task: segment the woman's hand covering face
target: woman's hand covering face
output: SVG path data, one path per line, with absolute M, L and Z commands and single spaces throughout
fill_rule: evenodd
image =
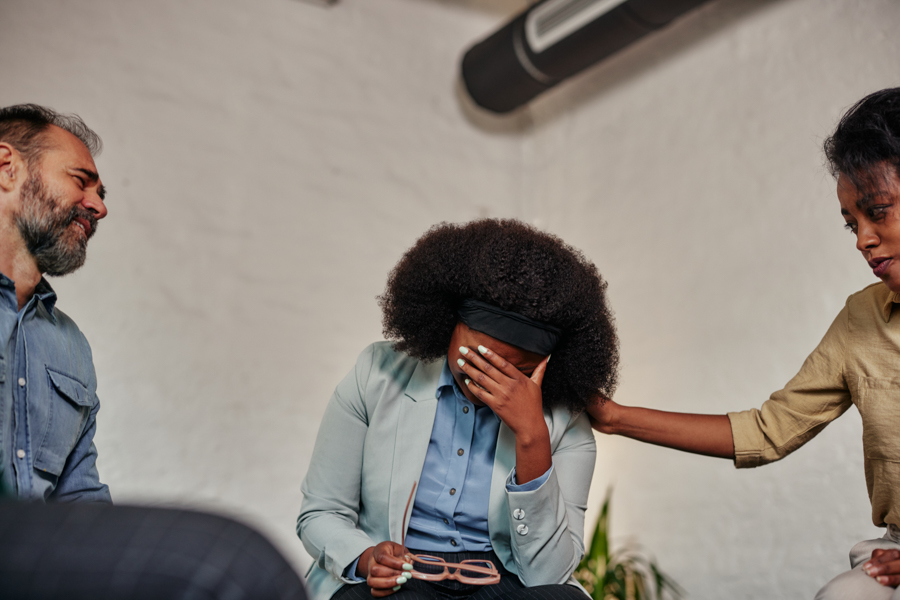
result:
M 530 377 L 521 372 L 515 365 L 483 345 L 479 345 L 477 350 L 463 346 L 458 349 L 463 358 L 458 359 L 458 365 L 467 376 L 465 383 L 469 391 L 481 402 L 491 408 L 496 415 L 515 433 L 516 437 L 535 433 L 536 428 L 546 430 L 546 425 L 543 419 L 543 407 L 541 387 L 549 356 L 542 359 L 534 369 Z
M 512 349 L 510 359 L 514 354 L 517 365 L 480 343 L 476 350 L 464 345 L 457 348 L 461 358 L 457 359 L 457 364 L 465 376 L 464 383 L 468 392 L 480 402 L 490 407 L 515 435 L 516 451 L 516 483 L 521 485 L 540 477 L 552 467 L 549 431 L 543 415 L 543 403 L 541 386 L 549 358 L 536 355 L 507 346 L 504 350 Z M 524 374 L 518 367 L 533 368 L 529 376 Z

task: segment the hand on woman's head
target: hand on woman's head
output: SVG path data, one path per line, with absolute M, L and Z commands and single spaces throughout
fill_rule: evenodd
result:
M 617 405 L 609 398 L 599 393 L 592 404 L 588 406 L 587 411 L 592 427 L 599 432 L 609 434 L 614 432 L 614 410 Z

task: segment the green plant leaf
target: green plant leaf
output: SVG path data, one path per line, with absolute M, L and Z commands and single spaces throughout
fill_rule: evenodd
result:
M 686 593 L 676 582 L 662 572 L 653 560 L 640 552 L 635 544 L 628 544 L 614 551 L 610 551 L 609 519 L 612 491 L 611 486 L 607 491 L 594 532 L 588 552 L 575 571 L 575 577 L 588 591 L 593 600 L 660 600 L 665 597 L 677 599 L 683 598 Z

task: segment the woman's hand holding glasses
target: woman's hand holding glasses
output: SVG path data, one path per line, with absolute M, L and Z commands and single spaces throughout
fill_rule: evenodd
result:
M 357 576 L 366 577 L 366 581 L 374 597 L 383 597 L 392 594 L 400 588 L 410 577 L 409 573 L 413 567 L 405 558 L 407 551 L 402 545 L 389 541 L 384 541 L 375 546 L 368 548 L 360 557 L 357 567 Z

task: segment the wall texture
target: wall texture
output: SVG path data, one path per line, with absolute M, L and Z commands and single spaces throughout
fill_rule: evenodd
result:
M 522 0 L 343 0 L 329 9 L 293 0 L 187 0 L 121 1 L 0 0 L 0 105 L 30 101 L 81 114 L 107 142 L 98 164 L 108 189 L 110 214 L 92 243 L 88 264 L 76 275 L 55 281 L 62 307 L 78 322 L 93 344 L 103 405 L 98 438 L 101 472 L 119 502 L 182 503 L 235 513 L 263 528 L 301 567 L 310 563 L 293 531 L 302 480 L 324 403 L 361 348 L 381 335 L 376 297 L 392 264 L 431 223 L 511 215 L 535 222 L 585 250 L 607 278 L 622 337 L 623 369 L 618 401 L 676 410 L 720 412 L 757 406 L 794 373 L 851 292 L 872 281 L 842 224 L 819 146 L 844 108 L 867 92 L 898 83 L 900 5 L 892 0 L 719 0 L 547 95 L 511 121 L 474 116 L 454 95 L 460 51 L 528 3 Z M 859 416 L 852 410 L 795 456 L 764 469 L 739 473 L 724 461 L 683 455 L 619 439 L 600 438 L 592 511 L 607 485 L 615 485 L 612 532 L 618 541 L 636 536 L 696 599 L 807 597 L 844 566 L 852 542 L 879 533 L 871 524 L 863 479 Z

